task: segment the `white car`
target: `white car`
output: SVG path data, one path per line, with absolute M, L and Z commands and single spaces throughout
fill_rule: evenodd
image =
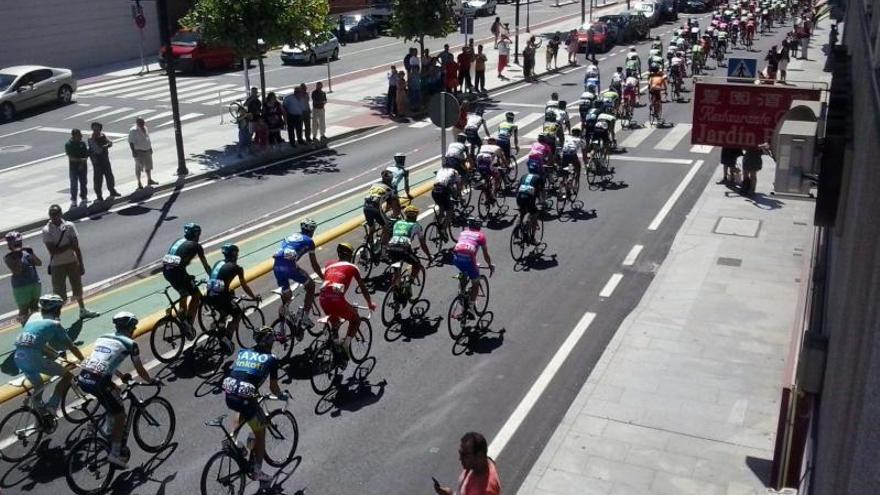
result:
M 464 2 L 464 3 L 471 7 L 474 11 L 475 16 L 483 14 L 486 15 L 494 15 L 497 7 L 497 0 L 468 0 Z
M 49 103 L 56 102 L 63 104 L 69 104 L 77 87 L 77 81 L 71 70 L 67 69 L 25 65 L 0 69 L 0 120 L 11 122 L 20 111 Z
M 287 44 L 282 47 L 280 56 L 283 63 L 303 63 L 314 64 L 319 60 L 334 60 L 338 58 L 339 52 L 339 41 L 331 32 L 324 32 L 315 37 L 312 42 L 293 45 Z
M 657 27 L 661 22 L 661 7 L 659 2 L 648 0 L 636 5 L 636 9 L 644 13 L 645 16 L 648 20 L 651 27 Z

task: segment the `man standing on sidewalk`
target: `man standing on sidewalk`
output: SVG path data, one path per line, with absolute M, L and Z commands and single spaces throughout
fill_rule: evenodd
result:
M 395 66 L 391 64 L 390 70 L 387 76 L 388 84 L 388 89 L 385 104 L 385 110 L 387 115 L 391 116 L 397 113 L 396 100 L 398 81 L 398 72 Z
M 299 89 L 297 86 L 293 92 L 284 97 L 282 104 L 284 108 L 288 134 L 289 138 L 289 143 L 293 148 L 304 143 L 302 136 L 302 105 L 298 95 Z
M 302 120 L 304 128 L 304 139 L 310 144 L 312 143 L 311 126 L 311 108 L 309 100 L 309 92 L 305 83 L 301 83 L 299 90 L 299 97 L 302 110 Z
M 71 291 L 79 306 L 81 319 L 92 318 L 99 314 L 88 310 L 84 306 L 83 296 L 82 277 L 85 273 L 83 259 L 78 242 L 78 235 L 74 224 L 63 219 L 61 207 L 56 204 L 49 207 L 49 220 L 42 230 L 42 240 L 50 255 L 48 270 L 52 281 L 53 293 L 57 294 L 67 301 L 67 281 L 70 281 Z
M 326 94 L 322 89 L 322 82 L 319 81 L 311 94 L 312 102 L 312 131 L 314 140 L 318 140 L 319 135 L 322 142 L 326 140 L 325 106 L 327 102 L 327 98 Z
M 506 79 L 508 78 L 502 74 L 508 63 L 510 50 L 510 39 L 506 36 L 502 36 L 498 44 L 498 63 L 497 67 L 499 79 Z
M 79 206 L 83 207 L 87 206 L 87 168 L 89 152 L 86 144 L 82 139 L 82 135 L 80 129 L 72 129 L 71 134 L 71 139 L 65 144 L 65 152 L 69 159 L 69 178 L 71 205 L 71 209 L 77 208 L 77 193 L 79 192 L 81 199 Z
M 152 155 L 153 151 L 151 145 L 151 141 L 143 118 L 137 118 L 135 126 L 129 131 L 128 140 L 135 164 L 135 172 L 138 184 L 138 190 L 143 189 L 141 178 L 141 173 L 145 171 L 148 186 L 156 185 L 159 183 L 152 179 L 151 173 L 153 168 Z
M 474 59 L 474 83 L 476 91 L 483 94 L 486 93 L 485 80 L 485 73 L 487 58 L 483 51 L 483 44 L 477 46 L 477 52 Z
M 461 438 L 459 450 L 459 458 L 462 468 L 458 481 L 458 490 L 454 491 L 450 488 L 439 485 L 435 479 L 434 490 L 437 495 L 501 495 L 500 481 L 494 461 L 487 456 L 488 447 L 486 439 L 482 434 L 474 432 L 468 432 Z
M 102 191 L 105 178 L 110 198 L 120 196 L 115 187 L 115 180 L 109 158 L 109 149 L 113 144 L 102 131 L 102 124 L 98 122 L 91 123 L 92 134 L 88 140 L 88 146 L 93 168 L 93 185 L 97 201 L 103 201 Z
M 458 82 L 461 92 L 468 91 L 468 92 L 472 91 L 472 86 L 470 74 L 470 67 L 472 60 L 472 55 L 467 46 L 464 46 L 457 58 L 459 69 L 458 78 Z

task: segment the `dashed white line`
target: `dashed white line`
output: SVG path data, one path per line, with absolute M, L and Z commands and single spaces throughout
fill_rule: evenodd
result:
M 667 215 L 698 171 L 704 162 L 703 160 L 697 160 L 661 209 L 649 225 L 647 230 L 657 230 Z
M 623 277 L 623 274 L 619 273 L 614 273 L 610 278 L 603 288 L 599 293 L 599 297 L 603 298 L 607 298 L 611 296 Z
M 622 263 L 623 266 L 632 266 L 635 262 L 644 246 L 636 244 L 629 252 L 625 258 Z

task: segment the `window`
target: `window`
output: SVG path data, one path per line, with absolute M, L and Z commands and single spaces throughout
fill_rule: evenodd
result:
M 29 76 L 34 84 L 50 79 L 53 75 L 52 70 L 48 69 L 43 69 L 31 72 Z

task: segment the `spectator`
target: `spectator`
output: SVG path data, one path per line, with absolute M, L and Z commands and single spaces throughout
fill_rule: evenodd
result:
M 268 94 L 262 111 L 264 116 L 268 132 L 268 144 L 273 147 L 284 143 L 281 133 L 284 126 L 284 110 L 275 93 L 271 92 Z
M 407 98 L 407 80 L 405 72 L 399 70 L 398 75 L 398 82 L 396 99 L 397 109 L 397 117 L 405 117 L 408 115 Z
M 508 63 L 510 50 L 510 39 L 506 36 L 502 36 L 498 44 L 498 79 L 507 79 L 507 77 L 503 75 L 503 72 L 506 67 Z
M 458 65 L 455 61 L 451 61 L 443 65 L 445 73 L 444 77 L 445 79 L 445 90 L 448 92 L 456 92 L 458 85 L 458 81 L 457 77 L 458 73 Z
M 494 46 L 496 50 L 498 47 L 499 38 L 501 33 L 502 25 L 500 21 L 500 17 L 496 17 L 490 28 L 491 33 L 494 37 Z
M 413 49 L 409 48 L 403 60 L 403 68 L 408 74 L 411 69 L 410 63 L 410 61 L 415 55 Z
M 737 167 L 737 162 L 743 153 L 742 148 L 722 147 L 720 160 L 723 167 L 723 177 L 721 183 L 733 186 L 737 185 L 737 177 L 739 174 Z
M 304 139 L 310 144 L 312 143 L 311 126 L 311 112 L 308 89 L 305 83 L 302 83 L 299 88 L 298 97 L 300 101 L 302 109 L 302 123 L 304 127 Z
M 441 65 L 444 67 L 450 63 L 454 61 L 454 55 L 450 52 L 450 48 L 448 44 L 444 44 L 443 50 L 440 54 L 439 57 L 441 61 Z
M 551 61 L 552 63 L 552 68 L 557 70 L 557 60 L 558 52 L 560 44 L 560 38 L 558 34 L 555 34 L 548 43 L 546 47 L 546 70 L 549 72 L 551 69 Z
M 767 66 L 765 72 L 765 78 L 771 81 L 775 80 L 779 62 L 778 54 L 776 45 L 773 45 L 765 57 L 765 61 L 767 62 Z
M 531 35 L 529 38 L 523 51 L 523 67 L 524 79 L 527 81 L 532 81 L 536 78 L 534 72 L 536 57 L 536 50 L 541 46 L 542 42 L 537 40 L 535 36 Z
M 4 257 L 4 261 L 11 273 L 11 281 L 13 296 L 19 313 L 18 320 L 23 326 L 31 314 L 38 310 L 38 301 L 42 291 L 40 279 L 36 267 L 41 266 L 43 262 L 34 253 L 31 247 L 23 245 L 22 235 L 15 230 L 6 234 L 5 238 L 9 251 Z
M 113 144 L 102 131 L 102 124 L 94 121 L 91 125 L 92 133 L 88 140 L 88 148 L 93 167 L 93 185 L 97 201 L 103 201 L 102 193 L 103 185 L 105 178 L 109 197 L 115 197 L 122 196 L 115 190 L 115 179 L 113 174 L 109 157 L 109 149 Z
M 249 151 L 251 143 L 250 120 L 247 110 L 242 106 L 238 106 L 235 117 L 238 130 L 238 157 L 242 159 L 244 151 L 248 150 Z
M 395 66 L 392 65 L 387 76 L 388 84 L 388 90 L 385 103 L 386 114 L 393 117 L 397 112 L 396 99 L 398 80 L 398 74 Z
M 82 139 L 82 135 L 80 129 L 72 129 L 71 134 L 71 138 L 65 145 L 65 152 L 69 159 L 69 181 L 70 187 L 71 209 L 77 208 L 77 192 L 82 200 L 78 205 L 83 207 L 87 206 L 87 170 L 89 152 L 86 144 Z
M 490 459 L 487 454 L 488 448 L 487 442 L 482 434 L 474 432 L 468 432 L 460 439 L 459 454 L 459 459 L 462 469 L 458 479 L 458 490 L 454 491 L 450 488 L 441 486 L 435 482 L 434 489 L 436 494 L 441 495 L 492 495 L 501 495 L 501 485 L 494 460 Z
M 50 255 L 49 266 L 48 268 L 52 283 L 52 292 L 67 300 L 67 281 L 69 280 L 72 294 L 77 301 L 79 306 L 81 319 L 93 318 L 99 315 L 86 309 L 83 300 L 82 277 L 85 273 L 85 269 L 82 255 L 78 242 L 78 235 L 74 224 L 63 219 L 61 207 L 54 203 L 49 209 L 49 220 L 42 230 L 42 240 Z
M 419 74 L 421 70 L 421 60 L 418 54 L 418 48 L 410 48 L 411 56 L 409 59 L 409 65 L 407 68 L 407 74 L 409 78 L 414 74 Z
M 152 172 L 153 168 L 151 140 L 143 118 L 137 118 L 134 126 L 130 131 L 128 135 L 128 140 L 135 164 L 135 173 L 137 180 L 139 190 L 143 188 L 141 177 L 142 172 L 146 174 L 148 187 L 159 183 L 152 179 Z
M 290 146 L 295 146 L 304 144 L 302 133 L 302 127 L 303 111 L 301 102 L 298 96 L 299 87 L 296 87 L 293 92 L 289 94 L 283 99 L 282 104 L 284 108 Z
M 253 137 L 256 132 L 257 121 L 260 119 L 262 112 L 262 103 L 260 99 L 258 88 L 252 87 L 249 95 L 245 100 L 244 105 L 247 111 L 249 122 L 249 130 Z
M 745 150 L 742 162 L 744 176 L 740 188 L 742 194 L 750 196 L 755 193 L 757 181 L 757 172 L 762 169 L 762 151 L 758 148 L 750 148 Z
M 487 58 L 483 51 L 483 44 L 477 46 L 477 52 L 474 59 L 474 83 L 477 93 L 486 93 L 485 80 L 485 73 Z
M 470 52 L 469 47 L 464 46 L 457 58 L 458 66 L 458 83 L 461 91 L 472 91 L 472 86 L 470 72 L 470 68 L 472 61 L 472 55 Z
M 509 23 L 503 23 L 500 32 L 499 38 L 510 38 L 510 30 Z
M 797 34 L 794 30 L 787 35 L 787 40 L 789 45 L 791 57 L 797 58 L 797 54 L 800 44 L 797 38 Z
M 566 41 L 566 46 L 568 58 L 567 59 L 569 65 L 577 65 L 576 56 L 578 52 L 579 46 L 579 42 L 576 30 L 571 30 L 568 34 Z
M 585 50 L 585 59 L 592 61 L 594 65 L 597 63 L 595 53 L 595 48 L 593 40 L 594 33 L 591 25 L 587 30 L 586 35 L 587 40 Z
M 790 45 L 787 39 L 782 42 L 782 47 L 779 53 L 778 58 L 779 82 L 785 83 L 787 75 L 787 67 L 790 60 Z
M 319 135 L 322 142 L 326 140 L 325 106 L 327 102 L 327 98 L 326 93 L 322 90 L 323 84 L 319 81 L 311 94 L 312 104 L 312 125 L 313 139 L 318 140 Z
M 420 70 L 413 70 L 408 73 L 407 82 L 407 90 L 409 110 L 414 113 L 419 110 L 421 102 L 421 75 Z M 411 60 L 418 60 L 418 56 L 414 56 Z
M 337 30 L 339 43 L 343 46 L 346 46 L 346 28 L 343 16 L 341 14 L 338 18 Z

